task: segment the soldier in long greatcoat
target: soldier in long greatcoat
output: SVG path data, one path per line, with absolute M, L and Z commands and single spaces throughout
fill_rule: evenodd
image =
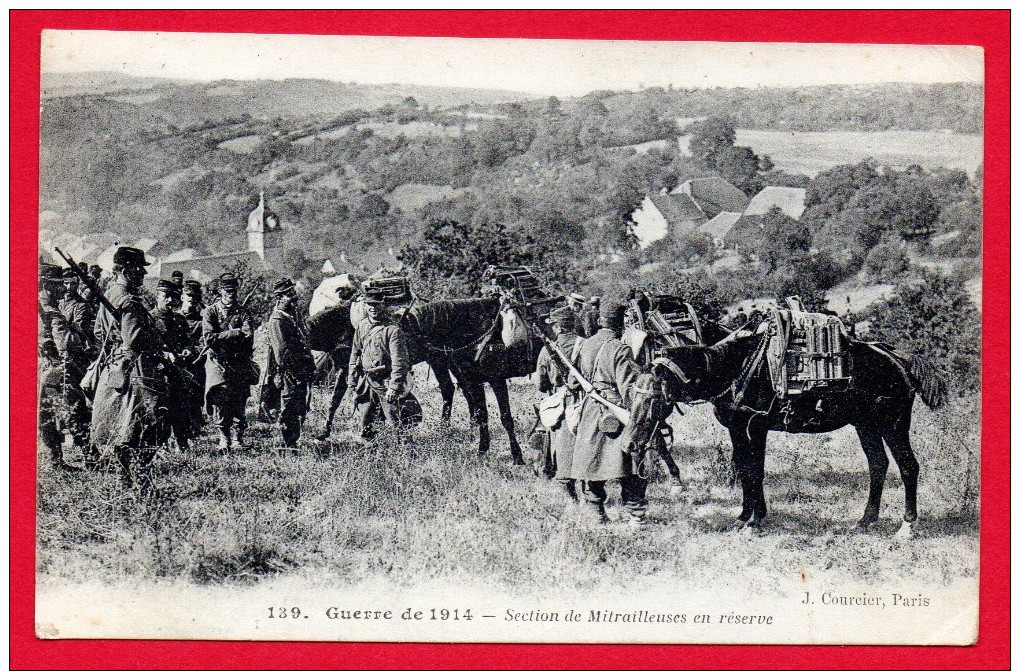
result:
M 281 391 L 281 408 L 278 421 L 286 448 L 295 449 L 300 436 L 302 423 L 307 412 L 309 385 L 315 371 L 314 359 L 307 343 L 307 334 L 296 309 L 296 292 L 294 283 L 287 277 L 274 284 L 273 292 L 276 302 L 268 323 L 268 335 L 273 359 L 277 366 L 278 387 Z
M 571 476 L 575 436 L 568 426 L 563 412 L 557 425 L 550 428 L 550 448 L 555 466 L 555 478 L 562 483 L 570 498 L 577 501 L 578 497 L 575 480 Z M 578 400 L 578 395 L 567 387 L 569 372 L 558 356 L 550 351 L 545 345 L 539 354 L 536 371 L 537 385 L 540 392 L 552 395 L 563 391 L 562 406 L 564 410 Z M 546 321 L 550 325 L 556 337 L 555 344 L 561 352 L 575 363 L 584 339 L 576 333 L 575 316 L 568 307 L 554 309 Z
M 240 282 L 233 273 L 223 273 L 219 279 L 219 300 L 203 311 L 203 346 L 209 348 L 206 361 L 206 390 L 205 395 L 207 407 L 214 417 L 220 433 L 219 450 L 230 449 L 232 439 L 231 430 L 236 427 L 236 440 L 238 447 L 245 447 L 244 435 L 247 425 L 245 410 L 251 387 L 258 379 L 252 357 L 254 344 L 254 326 L 251 314 L 236 300 Z
M 116 312 L 101 305 L 95 324 L 96 341 L 103 345 L 100 353 L 101 365 L 93 406 L 91 439 L 94 447 L 103 452 L 113 451 L 120 463 L 122 476 L 128 486 L 139 484 L 144 489 L 151 485 L 150 466 L 159 446 L 165 443 L 170 434 L 169 395 L 164 368 L 167 364 L 162 335 L 139 295 L 148 264 L 141 249 L 120 246 L 114 256 L 114 277 L 104 294 Z
M 410 364 L 406 335 L 392 319 L 384 295 L 367 289 L 364 299 L 368 312 L 367 317 L 359 322 L 354 334 L 348 372 L 348 386 L 358 393 L 360 437 L 368 439 L 375 435 L 374 424 L 381 413 L 388 426 L 403 426 L 420 420 L 420 409 L 410 390 L 409 384 Z
M 608 520 L 605 510 L 606 481 L 617 479 L 621 481 L 621 497 L 633 524 L 644 524 L 647 507 L 645 495 L 647 482 L 636 474 L 636 467 L 629 452 L 624 428 L 605 406 L 588 396 L 583 403 L 572 456 L 571 477 L 582 482 L 583 498 L 595 508 L 602 522 Z M 639 373 L 630 348 L 619 339 L 623 324 L 625 304 L 614 300 L 605 300 L 600 311 L 600 330 L 582 344 L 578 356 L 577 369 L 605 399 L 625 408 L 631 407 L 631 391 Z M 579 383 L 573 377 L 567 384 L 581 394 Z

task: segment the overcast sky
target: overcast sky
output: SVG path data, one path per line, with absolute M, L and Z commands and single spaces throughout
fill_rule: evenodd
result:
M 41 69 L 45 72 L 108 71 L 134 75 L 202 80 L 312 78 L 375 84 L 390 83 L 507 89 L 542 95 L 580 95 L 596 89 L 634 89 L 640 86 L 713 87 L 787 86 L 897 82 L 983 82 L 983 51 L 978 47 L 938 46 L 846 45 L 481 39 L 182 33 L 145 33 L 94 31 L 44 31 Z

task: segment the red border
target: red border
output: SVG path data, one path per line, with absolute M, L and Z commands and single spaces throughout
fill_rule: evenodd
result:
M 37 237 L 40 32 L 42 28 L 705 41 L 855 42 L 984 46 L 986 58 L 984 348 L 980 636 L 978 646 L 966 648 L 772 646 L 431 645 L 431 644 L 232 643 L 232 642 L 36 641 L 34 633 L 35 406 L 33 393 L 16 393 L 11 385 L 11 668 L 1006 668 L 1009 654 L 1009 11 L 11 11 L 11 381 L 18 391 L 34 389 Z

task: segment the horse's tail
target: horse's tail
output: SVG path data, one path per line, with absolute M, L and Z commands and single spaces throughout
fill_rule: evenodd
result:
M 930 363 L 926 358 L 919 356 L 912 356 L 907 363 L 909 374 L 924 403 L 931 409 L 937 409 L 945 404 L 947 397 L 947 385 L 943 374 Z
M 905 378 L 905 382 L 920 394 L 922 401 L 931 409 L 937 409 L 945 404 L 948 394 L 946 381 L 944 375 L 924 357 L 907 353 L 882 342 L 867 342 L 863 344 L 876 352 L 889 358 Z

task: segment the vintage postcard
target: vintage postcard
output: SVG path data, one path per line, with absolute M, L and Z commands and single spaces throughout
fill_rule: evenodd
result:
M 974 645 L 978 630 L 984 52 L 979 47 L 431 38 L 46 30 L 42 33 L 39 231 L 39 410 L 35 626 L 39 638 L 578 643 L 690 643 Z

